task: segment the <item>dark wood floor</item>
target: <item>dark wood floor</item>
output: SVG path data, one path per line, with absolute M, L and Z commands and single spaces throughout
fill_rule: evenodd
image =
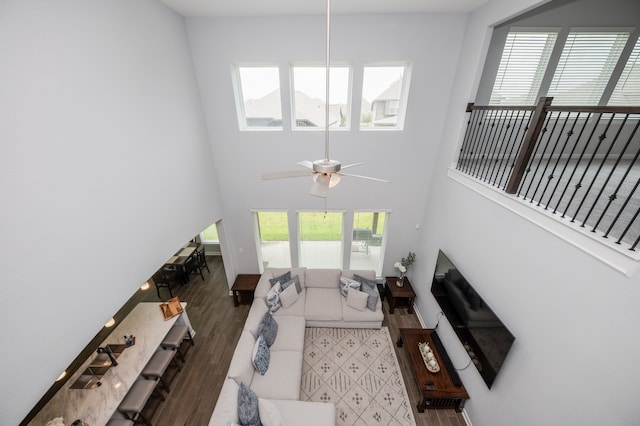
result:
M 174 294 L 179 296 L 181 300 L 188 303 L 186 310 L 196 333 L 194 347 L 190 348 L 186 356 L 186 363 L 182 370 L 176 373 L 171 385 L 171 391 L 164 402 L 152 400 L 148 408 L 154 425 L 161 426 L 187 425 L 192 426 L 207 426 L 209 421 L 249 309 L 245 304 L 234 308 L 232 299 L 228 293 L 228 287 L 221 256 L 208 258 L 210 273 L 205 272 L 205 281 L 198 276 L 185 286 L 175 289 Z M 465 425 L 464 417 L 453 410 L 427 410 L 423 413 L 418 413 L 415 408 L 419 398 L 419 392 L 411 374 L 409 361 L 404 350 L 395 348 L 408 391 L 417 425 L 445 425 L 450 426 Z M 385 313 L 384 325 L 388 327 L 393 340 L 397 339 L 399 327 L 420 327 L 416 316 L 408 314 L 406 309 L 396 309 L 392 316 L 388 312 L 386 301 L 383 305 Z M 151 300 L 158 300 L 155 289 L 149 289 L 147 296 Z M 161 289 L 161 295 L 166 299 L 170 298 L 166 289 Z

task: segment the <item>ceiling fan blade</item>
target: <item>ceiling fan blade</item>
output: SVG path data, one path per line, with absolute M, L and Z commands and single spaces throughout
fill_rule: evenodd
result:
M 309 176 L 313 174 L 313 170 L 293 170 L 291 171 L 287 171 L 275 172 L 265 173 L 262 175 L 262 179 L 265 180 L 279 179 L 283 178 L 298 177 Z
M 313 170 L 313 162 L 312 162 L 308 160 L 305 160 L 298 163 L 297 164 L 307 168 Z
M 327 175 L 323 174 L 318 174 L 312 186 L 310 193 L 312 195 L 318 197 L 326 198 L 328 194 L 330 179 Z
M 386 180 L 382 179 L 365 176 L 359 175 L 350 174 L 338 173 L 339 175 L 353 177 L 370 180 L 386 183 L 391 183 L 391 181 Z
M 357 163 L 346 165 L 341 167 L 342 170 L 348 168 L 361 165 L 366 164 L 362 162 L 361 163 Z

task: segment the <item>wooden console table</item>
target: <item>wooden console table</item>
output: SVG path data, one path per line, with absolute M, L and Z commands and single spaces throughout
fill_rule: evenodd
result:
M 418 412 L 423 413 L 425 408 L 452 408 L 459 412 L 463 409 L 465 401 L 470 398 L 463 384 L 456 386 L 451 374 L 458 375 L 455 371 L 450 372 L 447 366 L 450 362 L 445 352 L 441 353 L 440 349 L 434 340 L 435 329 L 418 329 L 400 328 L 400 336 L 397 342 L 398 347 L 405 346 L 417 384 L 423 396 L 417 407 Z M 428 372 L 417 343 L 428 342 L 440 367 L 440 371 L 436 373 Z M 426 388 L 429 383 L 431 389 Z
M 254 292 L 261 275 L 259 274 L 238 274 L 231 289 L 233 294 L 234 304 L 235 308 L 241 304 L 246 304 L 251 305 L 254 297 Z
M 407 308 L 409 314 L 413 314 L 413 305 L 416 295 L 407 277 L 404 277 L 404 283 L 402 287 L 397 286 L 398 277 L 386 277 L 386 295 L 388 299 L 389 309 L 390 314 L 393 314 L 395 308 Z

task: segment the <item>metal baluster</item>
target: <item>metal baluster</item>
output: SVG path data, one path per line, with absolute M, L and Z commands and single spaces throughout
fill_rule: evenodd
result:
M 612 229 L 624 210 L 625 210 L 629 202 L 632 198 L 635 192 L 640 184 L 640 176 L 636 182 L 633 188 L 630 192 L 629 195 L 619 210 L 618 213 L 614 219 L 604 235 L 605 238 L 607 238 Z M 628 225 L 625 231 L 619 238 L 620 238 L 616 243 L 620 244 L 620 242 L 630 227 Z M 639 150 L 630 166 L 627 171 L 628 173 L 638 157 Z
M 547 148 L 549 148 L 561 115 L 560 113 L 556 113 L 554 123 L 551 132 L 548 132 L 547 137 L 547 141 L 538 162 L 532 181 L 535 179 L 541 166 L 542 166 L 543 160 L 545 164 L 540 176 L 533 194 L 530 199 L 530 203 L 536 200 L 536 194 L 537 194 L 549 164 L 549 160 L 545 160 L 547 156 Z M 555 149 L 557 142 L 556 142 L 549 158 L 550 159 Z M 538 200 L 537 206 L 540 206 L 540 200 Z M 555 116 L 552 113 L 551 116 Z
M 469 155 L 469 159 L 466 168 L 466 172 L 474 177 L 473 170 L 475 163 L 474 155 L 477 155 L 481 142 L 481 140 L 486 130 L 486 110 L 482 110 L 481 115 L 477 123 L 478 127 L 475 135 L 473 141 Z
M 589 112 L 580 131 L 580 132 L 573 145 L 573 147 L 568 157 L 568 159 L 555 187 L 554 192 L 556 191 L 561 181 L 564 174 L 567 169 L 575 151 L 578 146 L 581 139 L 584 131 L 586 128 L 591 116 Z M 571 174 L 554 209 L 552 213 L 555 214 L 567 190 L 574 175 L 577 170 L 580 161 L 578 161 Z M 577 114 L 579 115 L 576 118 L 576 122 L 579 120 L 581 112 Z
M 569 132 L 567 132 L 567 137 L 562 147 L 549 176 L 547 177 L 547 181 L 538 201 L 538 206 L 540 206 L 548 188 L 555 176 L 555 172 L 560 161 L 565 148 L 570 138 L 573 134 L 573 130 L 576 122 L 575 121 L 571 128 Z M 562 127 L 559 132 L 558 137 L 552 151 L 548 161 L 543 172 L 543 176 L 546 174 L 548 166 L 551 164 L 554 155 L 563 134 L 564 134 L 564 130 L 571 116 L 571 113 L 567 113 Z M 552 199 L 553 191 L 544 207 L 544 211 L 548 209 L 548 206 Z
M 499 186 L 502 186 L 503 179 L 506 177 L 507 183 L 515 163 L 515 158 L 511 160 L 512 155 L 515 148 L 516 156 L 522 146 L 523 141 L 530 124 L 533 113 L 531 112 L 524 111 L 523 116 L 518 127 L 518 130 L 516 134 L 516 139 L 514 139 L 509 151 L 508 160 L 511 163 L 504 167 L 499 183 Z M 518 137 L 521 133 L 522 127 L 526 120 L 526 123 L 522 136 Z M 509 170 L 509 173 L 505 176 L 507 169 Z M 502 189 L 506 189 L 506 182 L 505 185 Z M 518 143 L 516 148 L 516 142 Z
M 506 110 L 500 110 L 499 115 L 499 128 L 498 132 L 497 137 L 492 144 L 492 148 L 486 165 L 486 170 L 481 171 L 482 179 L 491 183 L 490 179 L 487 180 L 489 172 L 492 172 L 495 167 L 498 160 L 495 158 L 498 147 L 502 144 L 503 140 L 503 133 L 505 126 L 505 121 Z
M 498 156 L 500 159 L 499 163 L 494 168 L 494 170 L 489 178 L 493 183 L 494 187 L 496 184 L 496 180 L 497 176 L 502 168 L 504 158 L 508 147 L 512 138 L 513 133 L 513 129 L 515 128 L 513 121 L 514 110 L 511 110 L 509 115 L 508 122 L 506 126 L 506 133 L 509 133 L 508 137 L 506 134 L 502 141 L 498 150 Z
M 545 121 L 543 128 L 540 133 L 539 137 L 535 144 L 535 149 L 527 167 L 526 172 L 521 185 L 520 190 L 518 194 L 519 195 L 523 188 L 533 165 L 538 151 L 542 145 L 542 141 L 544 138 L 548 128 L 549 123 L 553 114 L 548 114 Z M 525 193 L 522 200 L 526 200 L 528 194 L 531 187 L 535 181 L 540 162 L 538 162 L 538 166 L 536 168 Z M 543 150 L 543 154 L 545 150 L 549 142 L 549 138 L 547 138 L 547 141 Z M 531 198 L 529 202 L 533 202 L 533 198 Z
M 640 121 L 638 121 L 632 132 L 621 151 L 603 185 L 595 201 L 597 201 L 603 192 L 614 173 L 637 131 L 640 124 Z M 617 198 L 617 194 L 623 183 L 631 168 L 628 168 L 612 194 L 610 195 L 609 200 L 602 213 L 593 228 L 592 233 L 596 230 L 612 203 Z M 617 133 L 612 146 L 614 145 L 630 115 L 627 113 Z
M 623 126 L 622 125 L 616 134 L 614 139 L 607 150 L 597 170 L 595 175 L 592 180 L 585 194 L 585 196 L 581 204 L 585 202 L 587 196 L 593 187 L 596 180 L 609 156 L 610 153 L 618 137 Z M 604 188 L 604 185 L 600 191 L 588 212 L 583 222 L 580 226 L 584 227 L 596 204 Z M 615 114 L 611 114 L 611 117 L 607 126 L 604 133 L 604 137 L 606 138 L 606 133 L 614 119 Z M 626 117 L 625 120 L 626 123 Z
M 474 125 L 477 121 L 480 114 L 479 110 L 471 110 L 469 119 L 467 125 L 464 141 L 460 151 L 461 152 L 460 156 L 458 160 L 458 164 L 457 169 L 465 171 L 465 163 L 467 163 L 469 154 L 470 148 L 473 142 L 473 137 L 475 129 Z
M 619 238 L 616 242 L 616 244 L 620 244 L 620 243 L 637 218 L 640 213 L 640 206 L 623 232 L 622 233 Z M 640 234 L 632 246 L 628 249 L 634 252 L 636 247 L 640 241 Z M 637 187 L 638 187 L 638 183 L 640 183 L 640 179 L 634 187 L 634 192 Z
M 472 175 L 478 179 L 478 172 L 483 163 L 484 158 L 487 145 L 490 145 L 491 135 L 495 127 L 495 122 L 493 116 L 487 124 L 480 147 L 478 151 L 478 156 L 476 164 L 472 171 Z M 492 110 L 488 115 L 492 115 L 496 110 Z
M 564 218 L 577 192 L 582 186 L 582 182 L 587 173 L 590 166 L 595 158 L 595 154 L 590 157 L 588 162 L 585 168 L 579 181 L 576 185 L 576 188 L 562 216 Z M 596 131 L 600 122 L 602 118 L 602 113 L 598 113 L 598 118 L 595 123 L 588 142 L 584 149 L 582 154 L 586 152 L 587 147 Z M 597 153 L 605 137 L 604 133 L 598 137 L 598 142 L 593 153 Z M 571 222 L 575 222 L 576 217 L 584 201 L 584 199 L 579 205 L 572 217 Z M 610 121 L 605 130 L 606 131 L 611 122 Z M 582 159 L 582 155 L 581 155 L 580 159 Z

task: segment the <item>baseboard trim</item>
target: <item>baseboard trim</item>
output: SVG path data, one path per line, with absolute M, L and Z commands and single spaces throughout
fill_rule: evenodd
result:
M 413 306 L 413 310 L 422 328 L 427 328 L 419 310 L 416 309 L 415 304 Z
M 463 418 L 468 426 L 472 426 L 472 423 L 470 419 L 466 410 L 467 409 L 463 409 L 461 413 Z

